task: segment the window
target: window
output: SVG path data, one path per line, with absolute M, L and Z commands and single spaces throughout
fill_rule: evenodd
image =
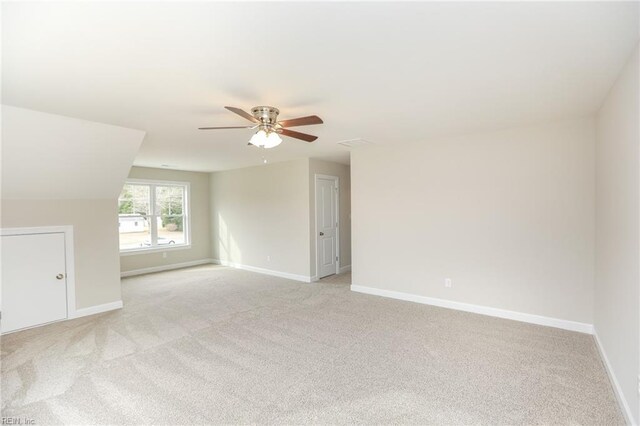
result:
M 134 253 L 142 251 L 159 250 L 182 247 L 188 247 L 190 243 L 188 207 L 189 195 L 189 183 L 175 182 L 128 180 L 125 185 L 118 199 L 119 217 L 119 236 L 121 252 L 129 252 Z

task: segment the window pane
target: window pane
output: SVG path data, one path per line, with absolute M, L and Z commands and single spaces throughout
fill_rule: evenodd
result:
M 119 198 L 119 214 L 138 215 L 148 215 L 150 212 L 150 187 L 147 185 L 125 184 Z
M 134 183 L 125 184 L 119 198 L 119 218 L 120 250 L 132 250 L 150 248 L 159 248 L 187 244 L 188 240 L 186 225 L 186 186 L 178 184 Z M 156 245 L 152 245 L 152 240 L 158 241 Z
M 149 216 L 150 210 L 150 188 L 148 185 L 130 184 L 125 184 L 119 198 L 119 225 L 120 247 L 121 250 L 150 247 L 151 243 Z
M 184 226 L 183 226 L 185 218 L 182 216 L 162 216 L 158 218 L 158 246 L 166 245 L 183 244 L 186 243 Z
M 119 215 L 119 232 L 120 248 L 121 250 L 145 248 L 151 246 L 150 226 L 148 217 L 146 217 L 139 215 L 125 215 Z
M 156 186 L 156 214 L 163 216 L 167 216 L 180 215 L 184 214 L 184 186 Z

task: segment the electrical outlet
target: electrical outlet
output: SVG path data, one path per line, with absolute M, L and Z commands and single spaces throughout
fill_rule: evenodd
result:
M 452 287 L 452 282 L 450 278 L 446 278 L 445 281 L 445 287 L 450 288 Z
M 163 258 L 167 258 L 167 252 L 163 252 L 162 255 Z
M 270 257 L 271 256 L 267 255 L 267 261 L 270 262 Z

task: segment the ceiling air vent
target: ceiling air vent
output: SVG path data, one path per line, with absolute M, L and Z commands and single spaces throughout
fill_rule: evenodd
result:
M 351 148 L 354 148 L 368 145 L 372 145 L 372 143 L 368 141 L 361 138 L 358 138 L 354 139 L 346 140 L 338 142 L 338 144 Z

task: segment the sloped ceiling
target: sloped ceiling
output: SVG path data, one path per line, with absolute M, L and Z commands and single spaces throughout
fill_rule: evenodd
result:
M 2 199 L 108 199 L 117 198 L 145 135 L 142 131 L 3 105 L 2 110 Z
M 395 144 L 427 140 L 431 136 L 491 129 L 594 114 L 638 41 L 638 2 L 158 2 L 2 2 L 2 89 L 3 103 L 148 131 L 135 165 L 209 171 L 260 164 L 264 154 L 270 162 L 303 157 L 322 157 L 348 162 L 348 150 L 336 142 L 360 137 L 379 144 Z M 246 109 L 263 104 L 280 107 L 282 119 L 317 113 L 326 124 L 303 129 L 321 138 L 312 144 L 290 139 L 275 149 L 264 152 L 247 146 L 249 130 L 197 131 L 198 126 L 245 125 L 246 121 L 222 109 L 226 104 Z

